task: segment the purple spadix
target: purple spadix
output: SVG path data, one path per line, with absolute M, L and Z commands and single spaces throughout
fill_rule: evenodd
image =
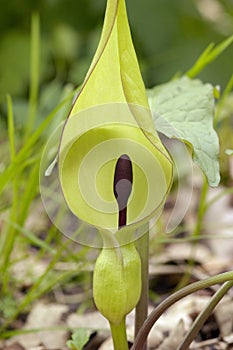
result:
M 119 212 L 118 227 L 120 228 L 126 225 L 127 223 L 127 206 L 128 200 L 132 190 L 133 178 L 132 163 L 130 159 L 127 155 L 124 154 L 118 158 L 115 169 L 114 180 L 114 184 L 113 188 L 114 190 L 114 194 L 118 204 Z

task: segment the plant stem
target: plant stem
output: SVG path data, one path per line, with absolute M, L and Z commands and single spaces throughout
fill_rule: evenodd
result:
M 128 346 L 127 336 L 126 331 L 125 320 L 124 318 L 118 326 L 117 324 L 117 326 L 110 323 L 111 332 L 114 346 L 114 350 L 127 350 L 129 349 Z
M 226 100 L 226 99 L 231 91 L 233 87 L 233 73 L 229 80 L 225 89 L 222 94 L 220 99 L 217 105 L 216 111 L 214 119 L 214 127 L 216 128 L 218 124 L 220 115 L 221 112 L 223 107 Z
M 149 274 L 148 270 L 149 262 L 149 232 L 148 232 L 142 236 L 137 242 L 137 247 L 141 260 L 142 283 L 141 297 L 136 307 L 135 324 L 135 337 L 136 337 L 142 325 L 146 319 L 148 314 L 148 299 L 149 281 L 148 274 Z M 145 343 L 144 346 L 141 350 L 146 350 L 147 346 Z
M 136 338 L 133 346 L 130 350 L 141 350 L 143 347 L 149 333 L 151 329 L 160 316 L 172 305 L 179 300 L 187 296 L 188 295 L 198 291 L 198 290 L 207 288 L 213 285 L 222 283 L 228 281 L 233 282 L 233 271 L 229 272 L 223 273 L 222 274 L 199 281 L 187 286 L 180 290 L 176 292 L 162 302 L 153 310 L 144 323 L 139 332 Z
M 207 179 L 204 175 L 203 182 L 203 183 L 201 191 L 200 201 L 197 218 L 197 224 L 194 230 L 193 235 L 195 236 L 199 236 L 201 231 L 203 221 L 205 213 L 206 213 L 206 202 L 208 191 L 208 184 Z
M 198 316 L 195 320 L 190 330 L 187 334 L 184 340 L 181 345 L 176 349 L 179 350 L 184 350 L 188 349 L 192 341 L 194 340 L 201 328 L 216 306 L 228 291 L 232 286 L 233 288 L 233 281 L 229 281 L 224 283 L 222 287 L 217 291 L 211 299 L 207 306 L 204 309 Z

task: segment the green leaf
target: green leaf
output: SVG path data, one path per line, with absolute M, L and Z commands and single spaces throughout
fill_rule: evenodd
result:
M 213 86 L 209 84 L 204 84 L 199 80 L 192 80 L 186 77 L 181 78 L 156 87 L 148 91 L 149 102 L 152 112 L 156 128 L 160 132 L 171 138 L 177 138 L 191 145 L 193 149 L 193 160 L 202 170 L 206 176 L 210 186 L 217 186 L 220 180 L 218 155 L 219 157 L 219 142 L 217 134 L 213 128 L 214 106 L 214 101 Z
M 1 35 L 0 46 L 0 77 L 1 75 L 0 84 L 0 100 L 7 92 L 12 95 L 18 95 L 26 90 L 26 84 L 29 75 L 28 72 L 29 59 L 28 58 L 29 44 L 29 40 L 28 36 L 22 33 L 13 31 L 9 31 L 6 35 Z
M 222 42 L 216 46 L 212 42 L 200 56 L 188 72 L 185 74 L 191 78 L 195 77 L 198 74 L 209 64 L 215 60 L 219 56 L 232 44 L 233 40 L 233 34 L 226 39 Z
M 10 95 L 7 95 L 7 99 L 8 117 L 8 130 L 9 142 L 11 159 L 13 160 L 15 156 L 16 151 L 15 146 L 15 134 L 14 119 L 12 101 Z
M 91 330 L 80 328 L 72 335 L 72 340 L 67 341 L 66 345 L 72 350 L 82 350 L 89 340 L 92 332 Z

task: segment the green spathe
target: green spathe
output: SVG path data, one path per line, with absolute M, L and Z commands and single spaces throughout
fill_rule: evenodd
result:
M 128 154 L 132 159 L 134 170 L 134 181 L 133 192 L 129 202 L 129 212 L 128 223 L 140 225 L 158 213 L 163 205 L 172 183 L 173 165 L 169 155 L 157 135 L 149 108 L 146 92 L 140 72 L 130 33 L 124 0 L 108 0 L 102 36 L 94 58 L 79 95 L 75 102 L 65 126 L 61 140 L 59 154 L 59 173 L 63 195 L 68 206 L 76 216 L 94 226 L 114 231 L 118 230 L 117 223 L 118 210 L 112 187 L 116 160 L 123 154 Z M 143 158 L 148 159 L 146 164 L 140 164 Z M 136 142 L 138 153 L 132 149 Z M 154 197 L 154 204 L 151 198 L 147 199 L 148 194 Z M 150 161 L 151 170 L 146 171 L 145 167 L 149 169 L 148 162 Z M 153 190 L 157 181 L 157 191 Z
M 118 109 L 114 118 L 114 105 L 95 108 L 95 114 L 103 117 L 106 113 L 105 125 L 104 120 L 100 125 L 94 126 L 65 145 L 60 153 L 59 165 L 60 169 L 60 179 L 66 200 L 74 214 L 84 221 L 97 227 L 110 230 L 115 233 L 118 229 L 118 208 L 113 190 L 114 172 L 117 159 L 123 154 L 127 154 L 132 161 L 133 169 L 133 188 L 128 203 L 128 212 L 127 225 L 140 225 L 156 215 L 164 204 L 169 186 L 168 178 L 170 178 L 172 171 L 171 163 L 149 140 L 135 122 L 133 123 L 127 115 L 131 116 L 127 105 L 117 105 Z M 74 130 L 81 120 L 86 121 L 91 118 L 88 110 L 81 113 L 77 120 L 74 116 L 65 130 L 63 138 Z M 118 115 L 124 116 L 124 122 L 117 123 Z

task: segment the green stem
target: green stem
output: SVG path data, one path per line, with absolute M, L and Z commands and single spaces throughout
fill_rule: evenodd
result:
M 225 89 L 222 94 L 221 98 L 218 103 L 217 106 L 215 115 L 214 120 L 214 127 L 216 128 L 218 124 L 220 115 L 221 112 L 223 107 L 226 100 L 226 99 L 231 91 L 233 87 L 233 73 L 229 80 Z
M 10 277 L 9 268 L 10 260 L 16 237 L 16 231 L 9 223 L 5 222 L 5 225 L 2 231 L 2 234 L 0 242 L 0 255 L 1 259 L 0 264 L 0 280 L 2 283 L 2 289 L 5 294 L 9 293 L 9 281 Z M 10 96 L 8 94 L 7 99 L 7 107 L 8 111 L 7 115 L 8 123 L 8 132 L 9 138 L 10 154 L 11 162 L 13 163 L 15 159 L 16 155 L 15 136 L 14 119 L 12 101 Z M 19 169 L 17 175 L 18 176 L 14 177 L 12 186 L 13 188 L 12 204 L 10 212 L 10 222 L 17 222 L 18 215 L 19 195 L 19 183 L 20 171 Z
M 195 338 L 207 319 L 210 315 L 216 306 L 233 285 L 233 281 L 229 281 L 224 283 L 222 287 L 217 291 L 211 299 L 207 306 L 204 309 L 198 316 L 195 320 L 190 330 L 187 334 L 184 340 L 181 345 L 176 349 L 179 350 L 184 350 L 188 349 L 190 345 Z
M 208 191 L 208 184 L 207 179 L 208 178 L 204 177 L 203 182 L 200 199 L 200 201 L 197 218 L 197 224 L 194 230 L 193 235 L 196 236 L 200 236 L 201 231 L 203 222 L 204 216 L 206 212 L 206 202 Z
M 144 344 L 151 329 L 160 316 L 172 305 L 179 300 L 199 290 L 207 288 L 213 285 L 223 283 L 227 281 L 233 281 L 233 271 L 229 272 L 223 273 L 216 276 L 205 279 L 206 280 L 199 281 L 187 286 L 180 290 L 176 292 L 162 302 L 153 310 L 144 323 L 139 332 L 136 338 L 133 346 L 130 350 L 141 350 Z
M 117 326 L 110 323 L 111 332 L 114 346 L 114 350 L 128 350 L 128 344 L 126 330 L 125 319 L 123 319 L 121 323 L 118 325 Z
M 149 262 L 149 232 L 148 232 L 142 236 L 137 242 L 137 249 L 139 253 L 141 261 L 142 283 L 141 297 L 136 307 L 135 324 L 135 337 L 136 337 L 142 325 L 146 319 L 148 314 L 148 301 L 149 281 L 148 274 L 149 274 L 148 270 Z M 143 348 L 140 350 L 146 350 L 147 347 L 146 343 Z

